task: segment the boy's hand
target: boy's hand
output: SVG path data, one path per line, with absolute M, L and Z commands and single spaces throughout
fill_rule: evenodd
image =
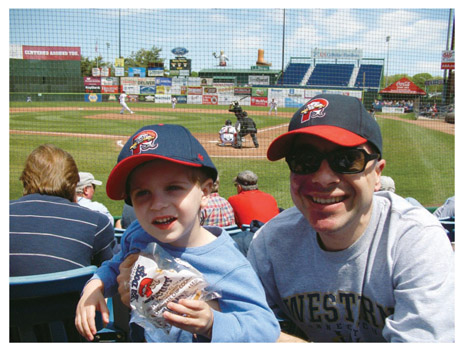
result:
M 102 281 L 98 279 L 95 279 L 88 282 L 84 289 L 81 297 L 78 303 L 76 311 L 75 325 L 79 333 L 89 341 L 92 341 L 97 331 L 95 323 L 95 318 L 96 310 L 101 312 L 103 323 L 105 325 L 109 323 L 109 312 L 103 294 L 104 287 Z
M 167 311 L 163 313 L 164 318 L 172 325 L 189 332 L 204 336 L 210 339 L 212 338 L 213 316 L 213 311 L 205 301 L 181 299 L 178 303 L 171 302 L 166 306 L 176 314 Z
M 129 307 L 130 307 L 130 277 L 133 265 L 139 257 L 139 253 L 129 255 L 120 265 L 119 268 L 120 273 L 117 277 L 117 281 L 119 285 L 118 290 L 122 303 Z

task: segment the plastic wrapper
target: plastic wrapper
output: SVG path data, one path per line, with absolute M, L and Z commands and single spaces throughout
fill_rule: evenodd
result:
M 171 327 L 162 315 L 166 311 L 170 311 L 167 307 L 168 302 L 176 302 L 181 299 L 212 300 L 220 297 L 219 293 L 211 291 L 208 284 L 201 273 L 190 264 L 178 258 L 172 256 L 156 243 L 150 243 L 140 255 L 133 267 L 130 279 L 130 304 L 133 311 L 131 321 L 136 323 L 152 334 L 161 329 L 165 334 L 169 334 Z

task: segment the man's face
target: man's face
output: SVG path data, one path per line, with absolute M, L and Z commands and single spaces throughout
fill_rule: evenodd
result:
M 323 160 L 318 170 L 310 174 L 302 175 L 291 173 L 290 179 L 291 183 L 291 193 L 294 203 L 321 237 L 326 236 L 336 236 L 337 240 L 352 236 L 356 239 L 362 234 L 366 227 L 370 218 L 372 206 L 372 196 L 380 185 L 380 175 L 385 164 L 384 160 L 373 160 L 368 162 L 363 172 L 355 174 L 343 174 L 334 172 L 330 167 L 327 160 Z M 313 148 L 320 152 L 329 152 L 341 148 L 340 146 L 318 137 L 300 134 L 294 144 L 298 151 L 309 148 Z M 365 150 L 369 153 L 373 153 L 372 148 L 365 144 L 357 147 Z

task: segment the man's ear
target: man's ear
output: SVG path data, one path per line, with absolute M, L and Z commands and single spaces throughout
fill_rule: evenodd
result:
M 376 180 L 374 190 L 375 192 L 380 190 L 381 186 L 381 181 L 380 177 L 384 168 L 386 164 L 386 160 L 382 159 L 381 160 L 377 162 L 375 169 L 376 175 Z

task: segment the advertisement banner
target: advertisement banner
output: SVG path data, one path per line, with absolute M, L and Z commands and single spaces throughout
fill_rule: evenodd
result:
M 257 76 L 249 75 L 248 78 L 248 83 L 251 85 L 268 85 L 270 84 L 270 80 L 269 76 L 261 75 Z
M 202 104 L 202 95 L 187 95 L 187 104 Z
M 100 68 L 92 68 L 92 76 L 96 77 L 100 77 L 101 76 L 101 72 Z
M 85 85 L 85 92 L 88 93 L 100 93 L 101 91 L 101 86 L 91 85 Z
M 155 86 L 140 86 L 140 94 L 156 94 L 157 91 Z
M 163 76 L 164 72 L 164 69 L 161 67 L 148 67 L 147 70 L 147 76 L 150 77 L 159 77 Z
M 70 60 L 81 61 L 81 51 L 80 47 L 71 47 L 49 46 L 27 46 L 25 45 L 22 47 L 23 51 L 23 59 L 28 60 L 56 60 L 54 61 Z
M 203 95 L 202 100 L 202 104 L 207 105 L 218 105 L 218 96 L 214 95 Z
M 212 86 L 213 84 L 213 78 L 201 78 L 200 85 L 203 86 Z
M 453 50 L 442 51 L 442 56 L 441 69 L 455 69 L 455 51 Z
M 215 87 L 203 87 L 203 93 L 206 94 L 216 94 L 217 92 L 217 88 Z
M 100 77 L 84 77 L 84 85 L 101 85 L 101 81 L 102 82 Z
M 115 65 L 116 67 L 120 67 L 123 68 L 124 66 L 124 58 L 116 58 L 115 61 Z
M 251 95 L 252 90 L 251 89 L 250 87 L 245 87 L 241 88 L 237 87 L 235 88 L 234 89 L 234 95 Z
M 96 94 L 93 93 L 89 94 L 85 94 L 85 102 L 89 102 L 94 103 L 103 101 L 102 100 L 102 95 L 100 94 Z
M 108 77 L 111 75 L 111 69 L 107 67 L 103 67 L 99 70 L 101 70 L 101 76 Z
M 262 106 L 266 107 L 268 102 L 268 98 L 266 97 L 251 97 L 251 106 Z
M 101 92 L 104 93 L 119 93 L 119 86 L 117 85 L 106 85 L 101 87 Z
M 146 68 L 140 67 L 130 67 L 128 72 L 128 76 L 131 77 L 146 77 Z
M 123 90 L 128 94 L 140 94 L 140 87 L 136 85 L 125 85 L 125 83 L 122 87 L 122 91 Z
M 252 88 L 252 97 L 267 97 L 268 95 L 268 89 L 266 88 Z
M 171 94 L 171 87 L 169 86 L 159 86 L 155 87 L 156 89 L 156 94 Z
M 202 95 L 202 87 L 188 87 L 188 89 L 187 94 L 190 95 Z
M 101 77 L 101 85 L 119 85 L 119 78 L 117 77 Z
M 358 60 L 362 59 L 362 49 L 322 49 L 316 48 L 311 50 L 311 55 L 313 59 L 341 59 Z
M 125 74 L 124 67 L 115 67 L 115 76 L 119 77 L 123 77 Z
M 186 104 L 187 102 L 187 96 L 185 95 L 175 95 L 178 104 Z
M 163 77 L 159 77 L 155 78 L 155 85 L 158 86 L 172 86 L 172 80 L 171 78 Z
M 158 103 L 165 103 L 163 104 L 171 103 L 171 95 L 167 94 L 156 94 L 155 97 L 155 102 Z

